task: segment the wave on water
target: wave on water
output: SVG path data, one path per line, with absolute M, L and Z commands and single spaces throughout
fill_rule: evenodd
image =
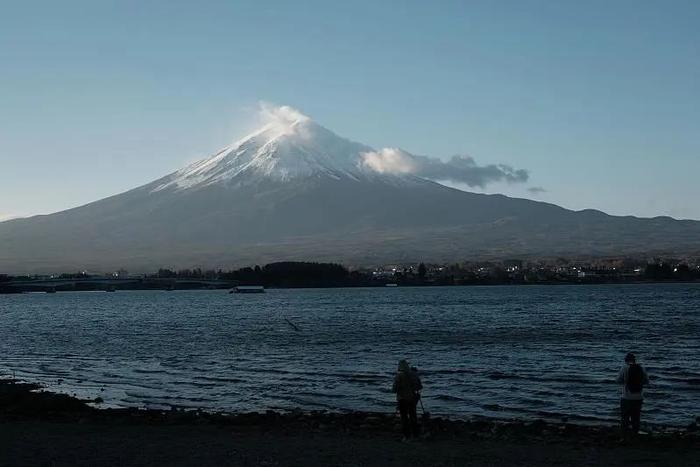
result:
M 621 388 L 614 381 L 626 351 L 634 350 L 653 377 L 644 411 L 656 424 L 687 425 L 689 416 L 700 415 L 697 399 L 700 388 L 700 359 L 693 358 L 700 350 L 700 284 L 665 285 L 560 287 L 453 287 L 445 288 L 273 290 L 253 302 L 214 290 L 165 294 L 143 291 L 96 294 L 67 293 L 13 296 L 6 299 L 0 319 L 0 372 L 43 383 L 56 390 L 92 398 L 100 396 L 108 406 L 179 406 L 212 410 L 259 410 L 300 407 L 305 409 L 392 411 L 395 405 L 391 384 L 397 361 L 404 357 L 417 366 L 425 387 L 423 401 L 433 415 L 548 418 L 613 422 Z M 291 316 L 303 333 L 292 330 L 279 316 Z

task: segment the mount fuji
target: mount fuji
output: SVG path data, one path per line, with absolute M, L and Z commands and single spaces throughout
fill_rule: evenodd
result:
M 700 222 L 676 220 L 664 217 L 650 219 L 611 216 L 595 210 L 571 211 L 548 203 L 461 191 L 418 176 L 410 167 L 411 154 L 396 151 L 408 158 L 409 169 L 386 170 L 372 158 L 378 153 L 368 146 L 342 138 L 291 108 L 281 107 L 263 128 L 201 161 L 133 190 L 62 212 L 0 222 L 0 272 L 46 272 L 84 270 L 106 271 L 121 268 L 143 272 L 162 267 L 230 267 L 281 260 L 337 261 L 354 265 L 417 261 L 458 261 L 463 259 L 566 255 L 683 254 L 700 252 Z

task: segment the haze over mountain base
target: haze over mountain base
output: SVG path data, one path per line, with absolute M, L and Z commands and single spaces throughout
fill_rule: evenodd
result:
M 0 272 L 54 272 L 74 270 L 112 270 L 149 271 L 162 267 L 184 268 L 189 267 L 222 268 L 283 260 L 334 261 L 355 265 L 426 261 L 453 262 L 470 259 L 546 256 L 596 256 L 654 254 L 694 254 L 700 252 L 700 222 L 611 216 L 592 210 L 575 212 L 547 203 L 464 192 L 421 178 L 407 170 L 379 172 L 365 161 L 377 152 L 366 146 L 343 139 L 290 108 L 279 113 L 275 121 L 210 158 L 131 191 L 59 213 L 0 223 Z

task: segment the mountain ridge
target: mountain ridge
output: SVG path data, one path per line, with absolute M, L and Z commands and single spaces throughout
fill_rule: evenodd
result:
M 59 272 L 73 270 L 117 270 L 148 271 L 162 267 L 230 267 L 281 260 L 335 261 L 355 265 L 547 256 L 594 256 L 644 254 L 694 254 L 700 252 L 700 221 L 613 216 L 594 210 L 572 211 L 550 203 L 461 191 L 418 176 L 408 170 L 393 172 L 368 164 L 367 156 L 375 153 L 371 147 L 342 138 L 295 111 L 284 107 L 268 125 L 207 158 L 132 190 L 53 214 L 0 222 L 0 272 Z

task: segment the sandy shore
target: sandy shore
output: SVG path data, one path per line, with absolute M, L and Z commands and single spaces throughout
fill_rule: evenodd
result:
M 609 427 L 586 427 L 568 424 L 550 424 L 542 422 L 498 422 L 486 420 L 460 421 L 435 418 L 423 421 L 427 438 L 407 443 L 400 442 L 398 419 L 395 415 L 366 413 L 339 414 L 319 412 L 224 414 L 126 409 L 95 409 L 82 401 L 67 396 L 38 391 L 38 386 L 2 381 L 0 385 L 0 465 L 244 465 L 251 466 L 458 465 L 700 465 L 700 435 L 691 429 L 651 433 L 623 442 L 617 430 Z

